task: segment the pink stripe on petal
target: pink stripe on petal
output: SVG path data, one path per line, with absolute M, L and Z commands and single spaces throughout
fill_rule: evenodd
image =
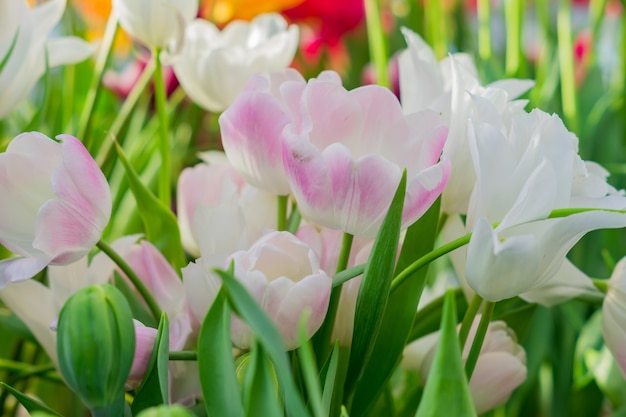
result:
M 275 194 L 284 195 L 289 193 L 289 187 L 285 177 L 282 162 L 282 156 L 283 130 L 289 120 L 282 105 L 271 95 L 264 93 L 255 93 L 247 92 L 241 94 L 237 100 L 220 116 L 219 121 L 224 149 L 232 165 L 253 185 Z
M 76 208 L 81 212 L 90 214 L 92 222 L 103 228 L 107 224 L 111 214 L 112 202 L 110 190 L 106 178 L 96 163 L 82 143 L 74 137 L 69 135 L 60 135 L 56 137 L 62 141 L 63 167 L 68 177 L 58 178 L 58 182 L 53 184 L 56 193 L 63 198 L 78 203 Z M 73 186 L 67 183 L 71 181 Z
M 451 165 L 449 160 L 445 159 L 437 164 L 421 172 L 416 176 L 409 180 L 407 187 L 407 191 L 403 213 L 403 226 L 409 226 L 422 216 L 430 207 L 443 191 L 450 177 Z
M 38 213 L 35 229 L 35 238 L 33 242 L 33 247 L 42 251 L 53 258 L 53 264 L 66 264 L 76 261 L 90 251 L 100 238 L 101 230 L 94 228 L 92 224 L 86 223 L 84 216 L 79 214 L 74 208 L 57 200 L 48 200 L 41 208 Z

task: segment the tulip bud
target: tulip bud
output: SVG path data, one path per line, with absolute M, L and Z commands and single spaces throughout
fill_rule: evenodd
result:
M 183 407 L 179 405 L 172 405 L 170 406 L 163 405 L 156 407 L 152 407 L 144 410 L 137 415 L 137 417 L 193 417 L 194 415 L 190 411 Z
M 514 332 L 501 320 L 490 323 L 473 373 L 469 383 L 470 392 L 478 415 L 482 414 L 506 402 L 514 390 L 525 380 L 527 372 L 525 350 L 517 343 Z M 431 367 L 439 339 L 439 332 L 425 336 L 412 343 L 404 351 L 403 366 L 407 369 L 411 369 L 419 372 L 422 380 L 422 384 L 425 384 Z M 462 355 L 464 360 L 466 360 L 478 326 L 480 316 L 477 316 L 470 330 Z
M 119 290 L 108 284 L 90 286 L 77 291 L 66 303 L 60 313 L 58 322 L 57 347 L 60 370 L 67 383 L 77 394 L 94 415 L 123 415 L 124 401 L 124 385 L 130 373 L 135 347 L 135 332 L 130 308 Z

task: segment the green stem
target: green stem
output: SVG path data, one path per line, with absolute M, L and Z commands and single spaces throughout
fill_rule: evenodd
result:
M 162 311 L 147 287 L 135 272 L 121 256 L 108 244 L 101 240 L 95 245 L 114 262 L 132 283 L 146 303 L 153 316 L 157 321 L 160 319 Z
M 471 237 L 471 233 L 461 237 L 438 248 L 417 259 L 394 278 L 391 284 L 390 293 L 392 293 L 406 280 L 415 272 L 426 265 L 444 255 L 469 243 Z
M 169 354 L 169 360 L 172 361 L 197 361 L 197 352 L 195 351 L 170 351 Z
M 390 87 L 387 65 L 387 51 L 386 40 L 382 25 L 378 0 L 365 0 L 365 9 L 367 30 L 370 56 L 374 67 L 377 83 L 385 87 Z
M 493 312 L 495 306 L 495 302 L 486 302 L 483 311 L 474 339 L 473 339 L 471 348 L 465 364 L 465 368 L 468 381 L 470 381 L 478 359 Z
M 571 18 L 571 0 L 560 0 L 557 15 L 557 36 L 561 85 L 561 94 L 563 114 L 569 129 L 576 134 L 580 134 L 577 99 L 575 80 Z
M 505 9 L 506 31 L 506 48 L 505 69 L 507 76 L 512 77 L 519 74 L 522 54 L 521 29 L 522 21 L 522 11 L 523 9 L 520 0 L 507 0 L 504 4 Z
M 478 46 L 480 58 L 484 61 L 490 61 L 492 57 L 491 28 L 491 9 L 490 0 L 478 0 L 477 3 L 478 27 Z
M 140 97 L 142 92 L 146 89 L 157 65 L 153 58 L 145 67 L 140 77 L 134 85 L 131 91 L 126 98 L 120 110 L 113 121 L 108 135 L 116 138 L 126 121 L 133 111 Z M 107 163 L 110 157 L 114 154 L 112 151 L 114 142 L 109 140 L 104 142 L 98 151 L 96 158 L 97 163 L 101 167 Z
M 169 120 L 167 109 L 167 103 L 162 65 L 160 57 L 161 50 L 158 48 L 153 52 L 153 56 L 156 63 L 154 78 L 156 106 L 160 125 L 160 139 L 159 146 L 161 158 L 161 166 L 159 171 L 158 194 L 161 201 L 167 208 L 171 208 L 171 162 L 170 153 Z
M 474 294 L 466 312 L 464 316 L 459 334 L 459 338 L 461 349 L 465 346 L 466 341 L 475 318 L 478 312 L 483 300 L 478 294 Z
M 318 366 L 323 364 L 328 353 L 339 302 L 341 294 L 342 286 L 338 285 L 333 288 L 331 292 L 328 310 L 324 322 L 318 331 L 315 336 L 315 351 L 317 354 L 317 360 Z M 342 245 L 338 260 L 337 268 L 336 269 L 337 273 L 344 271 L 348 263 L 353 240 L 353 235 L 344 232 L 343 236 Z
M 445 25 L 446 16 L 443 14 L 442 3 L 440 0 L 426 0 L 425 5 L 426 24 L 428 33 L 429 43 L 431 44 L 437 58 L 442 59 L 446 56 L 447 50 L 446 30 Z
M 92 153 L 96 149 L 91 149 L 94 144 L 90 135 L 90 130 L 93 113 L 101 90 L 100 88 L 104 72 L 110 57 L 113 43 L 117 32 L 117 19 L 114 13 L 111 13 L 109 17 L 102 41 L 100 47 L 98 56 L 95 63 L 93 76 L 90 88 L 86 99 L 85 106 L 82 112 L 77 133 L 77 137 L 84 141 L 87 149 Z
M 298 231 L 301 221 L 301 215 L 298 209 L 297 204 L 293 203 L 292 206 L 288 221 L 287 222 L 287 229 L 290 233 L 294 234 Z
M 277 221 L 277 231 L 283 231 L 287 230 L 287 210 L 289 199 L 289 195 L 277 195 L 278 200 Z

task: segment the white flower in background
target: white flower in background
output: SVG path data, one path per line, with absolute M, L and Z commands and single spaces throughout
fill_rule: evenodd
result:
M 144 45 L 150 48 L 175 49 L 179 47 L 183 38 L 186 25 L 196 17 L 198 9 L 198 0 L 112 0 L 113 11 L 116 15 L 122 28 L 134 38 Z
M 46 71 L 46 65 L 50 68 L 82 61 L 92 55 L 94 51 L 93 46 L 79 38 L 73 37 L 61 37 L 48 39 L 49 34 L 61 19 L 66 5 L 66 0 L 48 0 L 31 9 L 24 0 L 0 0 L 0 62 L 6 61 L 0 69 L 0 119 L 9 114 L 16 106 L 20 102 L 25 99 L 37 81 Z
M 233 21 L 220 32 L 212 23 L 202 19 L 197 19 L 188 25 L 185 35 L 185 46 L 174 63 L 174 71 L 183 88 L 193 101 L 207 110 L 215 112 L 222 111 L 231 104 L 243 89 L 249 77 L 258 72 L 269 72 L 282 70 L 291 64 L 298 45 L 299 31 L 297 26 L 288 24 L 279 14 L 262 14 L 250 22 Z
M 560 218 L 547 218 L 553 210 L 564 208 L 592 208 L 623 209 L 626 205 L 626 198 L 606 183 L 606 172 L 597 165 L 583 162 L 577 154 L 578 141 L 575 135 L 568 131 L 557 116 L 551 116 L 539 110 L 513 116 L 509 129 L 495 118 L 472 119 L 468 132 L 476 179 L 476 185 L 470 201 L 466 226 L 473 234 L 468 247 L 465 271 L 467 280 L 472 289 L 487 300 L 498 301 L 554 284 L 553 279 L 563 264 L 566 254 L 585 233 L 596 229 L 626 227 L 626 214 L 607 211 L 588 211 Z M 498 111 L 493 109 L 483 114 L 493 114 Z
M 404 113 L 411 113 L 427 109 L 435 110 L 441 114 L 449 128 L 448 137 L 442 153 L 451 161 L 451 176 L 442 194 L 442 211 L 449 214 L 466 214 L 469 200 L 475 181 L 468 144 L 467 133 L 468 118 L 481 110 L 479 106 L 472 105 L 471 97 L 483 98 L 487 103 L 492 103 L 498 111 L 497 115 L 505 121 L 513 114 L 522 112 L 527 100 L 513 100 L 532 87 L 533 82 L 528 80 L 507 79 L 494 82 L 486 86 L 481 86 L 472 58 L 467 54 L 457 52 L 438 62 L 431 47 L 418 35 L 406 28 L 402 30 L 409 48 L 400 54 L 399 63 L 401 100 Z
M 469 383 L 469 387 L 476 410 L 479 415 L 506 403 L 514 390 L 523 383 L 527 376 L 526 359 L 526 354 L 522 346 L 518 344 L 514 332 L 502 321 L 495 321 L 490 323 L 473 373 Z M 420 375 L 422 386 L 426 383 L 432 364 L 439 339 L 441 333 L 437 332 L 421 338 L 408 345 L 405 349 L 402 361 L 402 368 L 417 371 Z M 467 358 L 477 330 L 480 319 L 480 314 L 474 320 L 462 353 L 463 361 Z

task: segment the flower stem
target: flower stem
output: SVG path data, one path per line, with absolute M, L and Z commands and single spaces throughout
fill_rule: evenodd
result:
M 170 188 L 171 182 L 170 138 L 169 135 L 169 118 L 167 112 L 167 103 L 162 65 L 160 57 L 161 50 L 158 47 L 153 54 L 156 64 L 154 76 L 156 106 L 160 125 L 160 139 L 159 146 L 161 158 L 161 166 L 159 171 L 158 192 L 159 200 L 169 209 L 171 205 L 171 192 Z
M 576 88 L 575 81 L 572 33 L 571 20 L 571 0 L 560 0 L 557 15 L 557 35 L 561 84 L 561 94 L 563 113 L 564 117 L 569 129 L 576 134 L 580 134 Z
M 131 114 L 135 107 L 138 101 L 153 75 L 156 65 L 153 58 L 145 67 L 139 78 L 126 98 L 120 110 L 117 114 L 111 125 L 109 135 L 116 139 L 124 124 Z M 112 140 L 106 140 L 99 149 L 95 159 L 100 167 L 104 166 L 112 154 L 113 142 Z
M 592 279 L 592 282 L 595 288 L 602 292 L 603 294 L 607 293 L 609 289 L 608 280 L 604 279 Z
M 491 31 L 490 0 L 478 0 L 477 3 L 478 25 L 478 51 L 481 59 L 486 62 L 491 60 L 492 54 Z
M 82 112 L 77 133 L 77 137 L 85 143 L 85 147 L 91 152 L 95 151 L 90 135 L 89 136 L 93 112 L 101 90 L 100 88 L 105 69 L 110 57 L 113 43 L 118 29 L 117 19 L 114 13 L 110 13 L 107 23 L 96 61 L 91 85 L 86 98 L 85 106 Z
M 470 381 L 478 359 L 493 312 L 495 306 L 495 302 L 485 302 L 485 304 L 481 318 L 467 359 L 465 365 L 466 372 L 468 381 Z
M 287 210 L 289 199 L 289 195 L 277 195 L 278 200 L 277 221 L 277 231 L 283 231 L 287 230 Z
M 478 294 L 474 294 L 469 306 L 464 316 L 459 334 L 459 339 L 462 350 L 467 340 L 468 335 L 483 300 Z
M 144 283 L 130 266 L 111 246 L 103 241 L 101 240 L 95 245 L 114 262 L 132 283 L 146 303 L 154 318 L 158 321 L 162 313 L 158 304 Z
M 317 360 L 318 366 L 324 363 L 329 350 L 332 331 L 333 330 L 342 288 L 342 285 L 336 285 L 331 291 L 329 306 L 324 322 L 316 334 L 314 343 L 317 356 Z M 336 272 L 338 273 L 345 270 L 348 263 L 353 241 L 353 235 L 344 232 L 343 237 L 341 251 L 339 255 Z
M 387 49 L 385 35 L 382 27 L 382 23 L 380 15 L 379 0 L 365 0 L 365 7 L 366 21 L 370 58 L 373 63 L 377 84 L 386 87 L 390 87 L 390 85 L 387 68 Z
M 520 70 L 522 54 L 522 43 L 521 39 L 523 6 L 521 0 L 509 0 L 503 4 L 505 8 L 506 32 L 506 46 L 505 69 L 507 76 L 512 77 L 517 76 Z

